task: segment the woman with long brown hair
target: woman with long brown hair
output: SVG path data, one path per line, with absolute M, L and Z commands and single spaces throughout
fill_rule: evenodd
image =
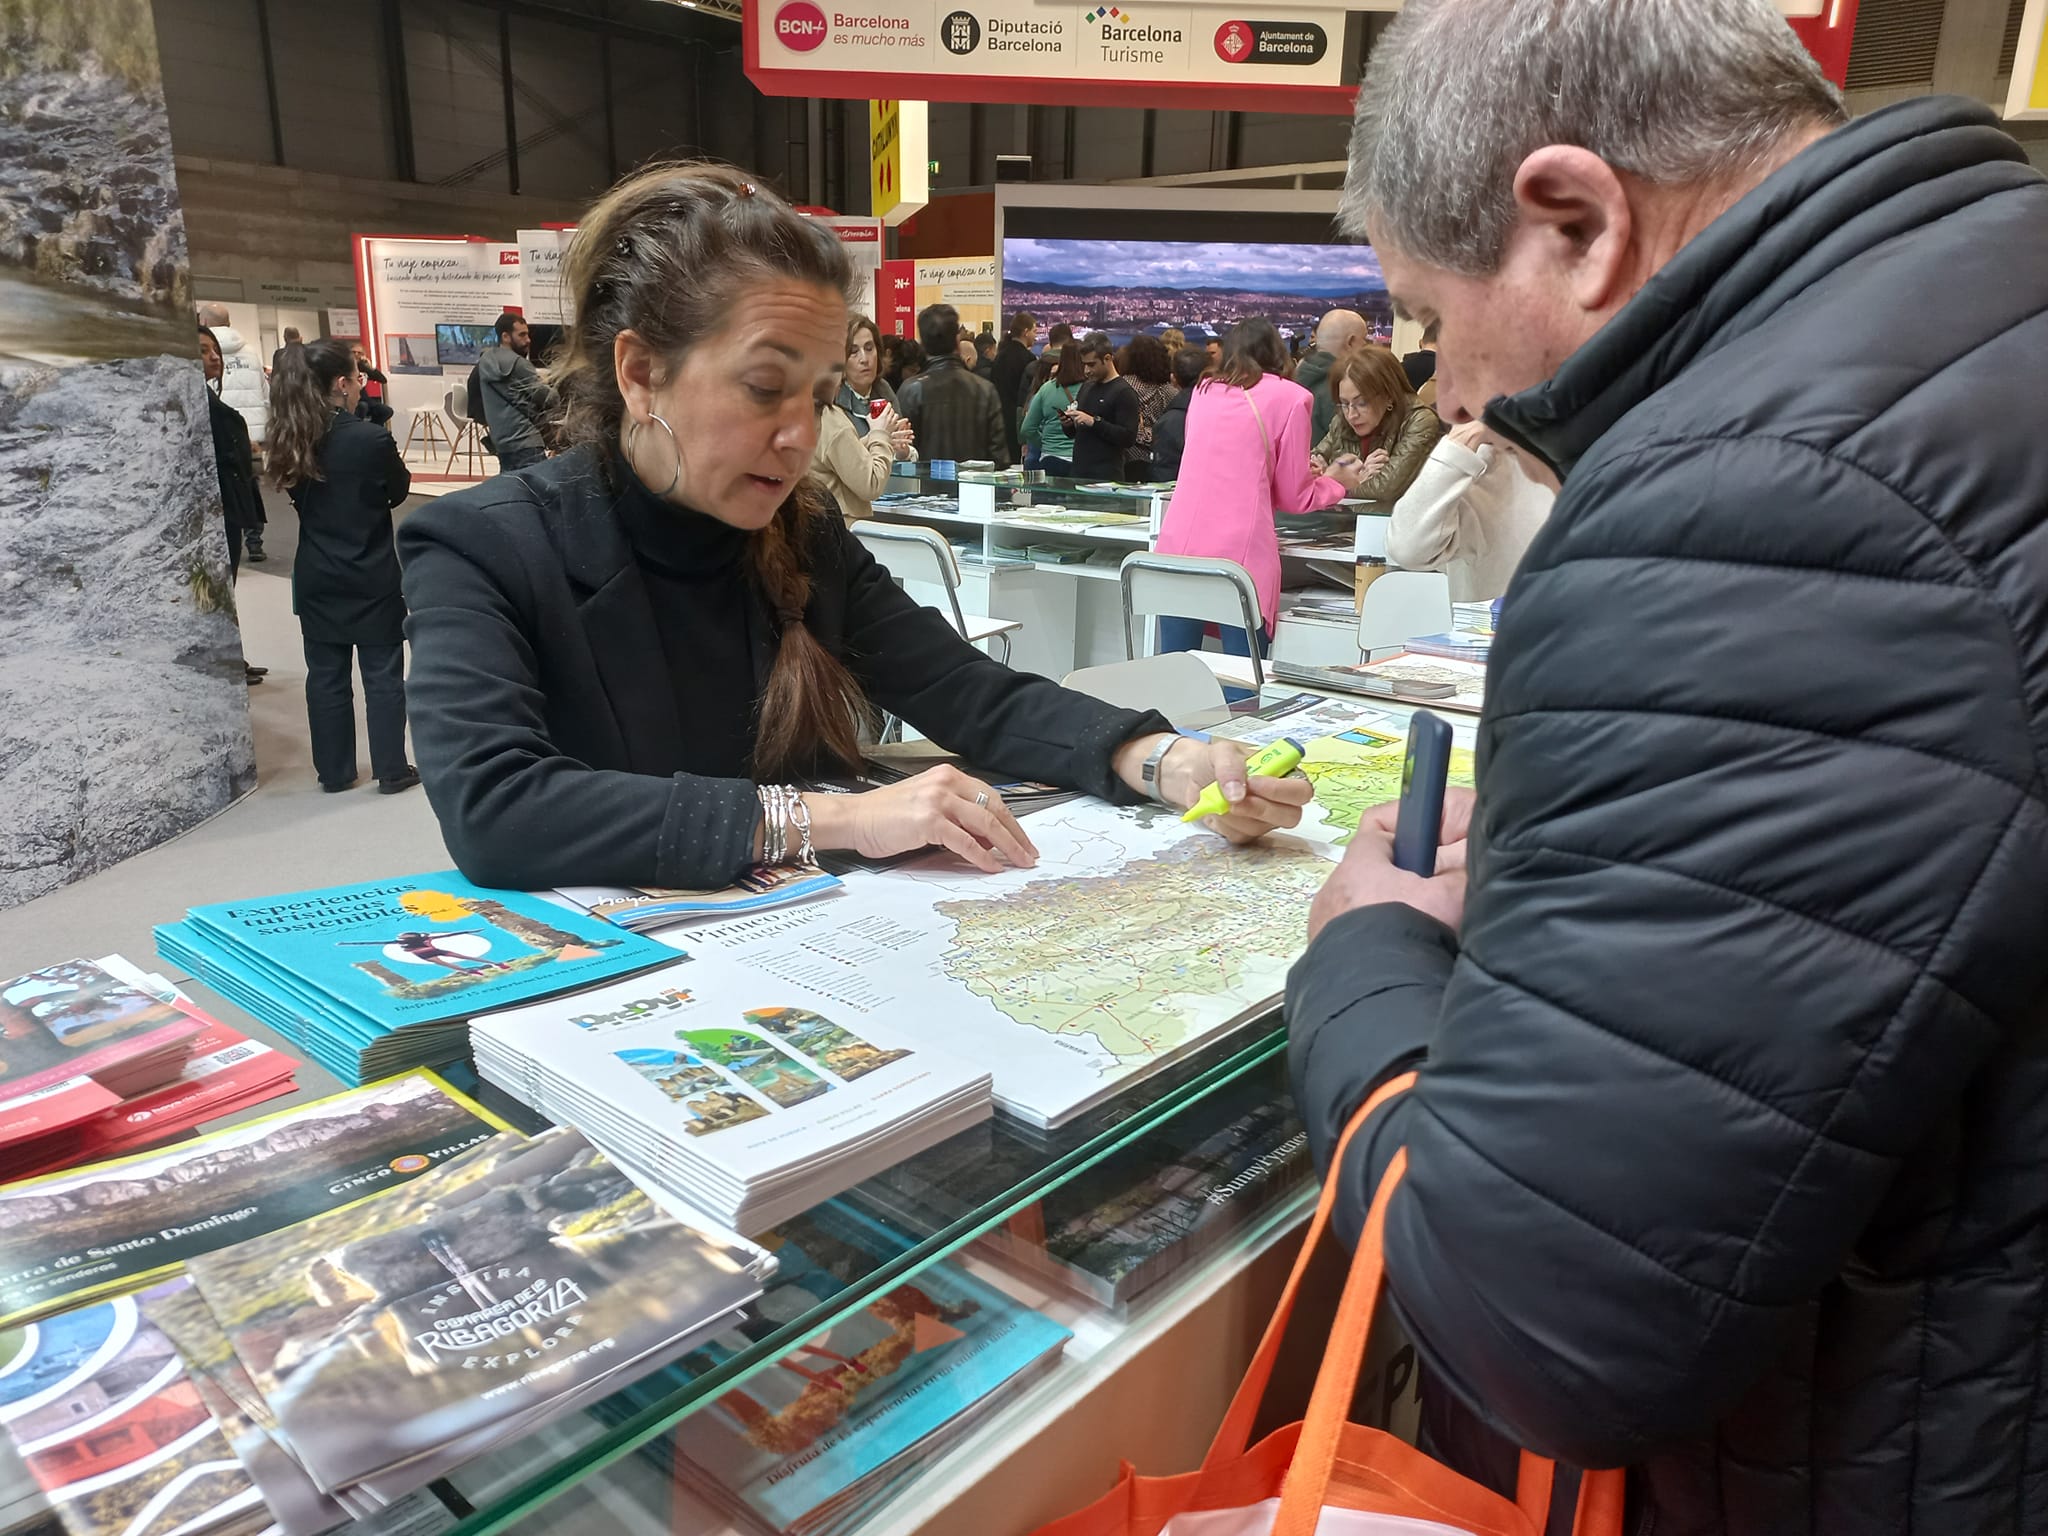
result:
M 802 781 L 858 765 L 862 724 L 878 706 L 987 769 L 1135 801 L 1150 787 L 1167 803 L 1188 804 L 1214 778 L 1241 789 L 1217 830 L 1239 841 L 1298 820 L 1305 784 L 1243 779 L 1243 749 L 1176 738 L 1158 716 L 1119 710 L 994 662 L 897 589 L 807 482 L 830 372 L 846 355 L 848 260 L 838 240 L 734 169 L 689 164 L 647 169 L 617 186 L 582 219 L 567 265 L 576 310 L 557 377 L 573 446 L 551 460 L 449 496 L 409 520 L 402 534 L 413 659 L 410 696 L 421 767 L 449 849 L 468 876 L 487 885 L 719 886 L 758 860 L 839 848 L 879 857 L 939 844 L 985 871 L 1036 857 L 1026 833 L 982 781 L 948 767 L 862 794 L 807 793 Z
M 358 780 L 351 663 L 361 670 L 372 769 L 382 793 L 398 793 L 420 782 L 405 754 L 406 701 L 403 667 L 405 607 L 390 515 L 409 493 L 410 474 L 389 431 L 355 416 L 363 380 L 348 344 L 325 338 L 282 348 L 271 383 L 265 468 L 293 502 L 300 524 L 292 575 L 294 608 L 300 619 L 307 667 L 306 692 L 312 755 L 321 788 L 332 793 L 347 790 Z

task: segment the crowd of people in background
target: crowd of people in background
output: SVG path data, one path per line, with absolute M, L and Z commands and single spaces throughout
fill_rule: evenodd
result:
M 1556 483 L 1536 461 L 1476 423 L 1447 434 L 1436 410 L 1434 333 L 1404 356 L 1379 343 L 1365 316 L 1340 307 L 1290 343 L 1270 320 L 1251 317 L 1198 347 L 1179 328 L 1133 334 L 1119 348 L 1107 333 L 1056 324 L 1044 331 L 1030 311 L 1011 314 L 1003 338 L 963 325 L 955 308 L 942 302 L 919 313 L 916 339 L 884 336 L 871 318 L 856 316 L 849 328 L 843 380 L 820 392 L 821 428 L 812 471 L 850 523 L 869 516 L 896 463 L 909 455 L 957 469 L 1021 468 L 1058 478 L 1172 486 L 1158 546 L 1162 552 L 1231 559 L 1253 574 L 1264 633 L 1222 632 L 1224 648 L 1240 655 L 1269 643 L 1279 604 L 1279 533 L 1288 518 L 1359 502 L 1389 513 L 1389 557 L 1404 568 L 1445 571 L 1456 602 L 1496 599 L 1548 512 Z M 1200 646 L 1203 626 L 1169 620 L 1162 624 L 1163 649 Z
M 1291 344 L 1270 320 L 1251 317 L 1195 346 L 1181 328 L 1132 335 L 1120 346 L 1101 329 L 1080 334 L 1022 311 L 976 331 L 943 302 L 918 314 L 915 338 L 887 336 L 864 314 L 847 325 L 844 355 L 813 391 L 819 426 L 810 474 L 847 523 L 865 520 L 905 459 L 972 469 L 1021 468 L 1081 481 L 1170 485 L 1159 551 L 1230 559 L 1250 572 L 1259 598 L 1261 632 L 1222 631 L 1224 649 L 1242 655 L 1269 645 L 1280 604 L 1280 530 L 1289 519 L 1362 502 L 1390 512 L 1388 556 L 1402 567 L 1446 571 L 1455 602 L 1497 598 L 1548 513 L 1556 482 L 1529 454 L 1475 422 L 1446 433 L 1436 411 L 1433 337 L 1404 357 L 1379 344 L 1363 315 L 1336 308 Z M 404 754 L 401 648 L 405 615 L 389 515 L 406 497 L 411 477 L 393 437 L 389 382 L 360 344 L 283 332 L 267 378 L 224 314 L 200 338 L 233 568 L 265 559 L 251 422 L 267 423 L 267 472 L 300 513 L 300 541 L 291 576 L 306 650 L 308 717 L 321 787 L 336 792 L 357 782 L 350 671 L 360 669 L 369 717 L 371 770 L 386 793 L 418 782 Z M 529 322 L 508 310 L 462 389 L 502 474 L 541 465 L 560 447 L 562 398 L 533 360 Z M 1162 649 L 1200 647 L 1203 625 L 1162 620 Z

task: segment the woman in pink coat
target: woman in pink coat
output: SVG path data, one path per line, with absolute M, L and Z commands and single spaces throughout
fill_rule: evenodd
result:
M 1262 623 L 1261 652 L 1271 635 L 1278 604 L 1281 570 L 1274 512 L 1318 512 L 1336 504 L 1360 483 L 1356 460 L 1340 460 L 1323 476 L 1311 473 L 1312 398 L 1308 390 L 1285 377 L 1285 349 L 1272 322 L 1256 318 L 1242 322 L 1228 335 L 1218 373 L 1198 386 L 1188 413 L 1185 451 L 1174 493 L 1166 511 L 1157 548 L 1160 553 L 1224 558 L 1244 566 L 1256 586 Z M 1196 619 L 1161 617 L 1159 650 L 1199 650 L 1204 624 Z M 1251 639 L 1236 627 L 1220 627 L 1224 651 L 1249 656 Z

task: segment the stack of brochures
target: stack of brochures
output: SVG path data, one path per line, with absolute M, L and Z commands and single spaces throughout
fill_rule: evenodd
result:
M 989 1071 L 907 1039 L 886 1019 L 865 1019 L 857 1030 L 840 1022 L 843 1010 L 812 989 L 725 961 L 682 959 L 663 971 L 567 999 L 478 1017 L 471 1028 L 478 1070 L 486 1079 L 551 1119 L 574 1126 L 657 1189 L 750 1233 L 760 1232 L 991 1114 Z
M 479 1012 L 584 988 L 669 962 L 673 954 L 658 942 L 529 894 L 479 888 L 452 871 L 195 908 L 184 921 L 156 929 L 158 950 L 166 960 L 193 973 L 296 1044 L 344 1082 L 365 1082 L 411 1066 L 439 1064 L 460 1058 L 467 1048 L 467 1020 Z
M 634 931 L 645 931 L 710 917 L 721 917 L 798 903 L 834 894 L 842 887 L 839 877 L 813 864 L 756 865 L 743 873 L 731 886 L 716 890 L 686 890 L 589 886 L 563 887 L 553 893 L 575 909 Z
M 986 1245 L 1023 1268 L 1056 1281 L 1107 1307 L 1125 1307 L 1308 1189 L 1314 1178 L 1305 1132 L 1292 1107 L 1281 1063 L 1221 1090 L 1198 1114 L 1182 1115 L 1117 1150 L 987 1235 Z
M 349 1519 L 383 1514 L 446 1472 L 673 1361 L 704 1339 L 733 1326 L 774 1268 L 767 1254 L 733 1235 L 665 1211 L 574 1132 L 554 1131 L 533 1139 L 503 1132 L 386 1195 L 190 1259 L 184 1275 L 143 1294 L 70 1313 L 34 1332 L 32 1368 L 45 1384 L 6 1425 L 55 1502 L 106 1523 L 106 1491 L 114 1480 L 122 1518 L 104 1529 L 244 1530 L 244 1512 L 259 1509 L 288 1536 L 309 1536 Z M 149 1523 L 145 1506 L 164 1489 L 163 1459 L 131 1455 L 143 1438 L 178 1462 L 192 1508 L 175 1521 Z M 139 1419 L 131 1432 L 108 1437 L 105 1423 L 67 1417 L 70 1402 L 104 1403 L 132 1398 Z M 111 1452 L 129 1454 L 128 1465 L 81 1469 Z
M 1070 1331 L 956 1267 L 940 1263 L 799 1346 L 791 1356 L 683 1421 L 674 1431 L 674 1453 L 687 1484 L 731 1519 L 784 1536 L 837 1536 L 856 1527 L 905 1482 L 968 1434 L 996 1408 L 1058 1361 Z M 747 1345 L 745 1336 L 714 1341 L 687 1363 L 707 1371 Z
M 297 1063 L 212 1020 L 159 978 L 147 976 L 116 955 L 96 961 L 72 960 L 0 983 L 0 1180 L 11 1180 L 131 1150 L 289 1090 Z
M 1454 631 L 1410 638 L 1403 649 L 1411 655 L 1440 657 L 1483 664 L 1489 659 L 1494 636 L 1491 632 Z
M 507 1128 L 431 1073 L 420 1072 L 319 1100 L 160 1149 L 0 1187 L 0 1328 L 35 1321 L 99 1296 L 132 1290 L 215 1248 L 317 1216 L 399 1186 Z
M 132 994 L 142 994 L 195 1020 L 199 1027 L 173 1077 L 158 1087 L 135 1095 L 52 1134 L 14 1141 L 0 1158 L 0 1177 L 19 1179 L 116 1157 L 171 1139 L 209 1121 L 240 1112 L 294 1090 L 298 1061 L 210 1017 L 162 976 L 147 973 L 116 954 L 91 963 Z M 103 1001 L 115 994 L 110 988 L 101 994 Z
M 1487 669 L 1484 661 L 1462 660 L 1410 651 L 1381 660 L 1360 665 L 1321 667 L 1275 661 L 1271 669 L 1277 679 L 1406 704 L 1478 714 L 1483 710 Z

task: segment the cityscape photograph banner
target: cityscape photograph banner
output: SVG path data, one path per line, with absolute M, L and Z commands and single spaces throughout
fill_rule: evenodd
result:
M 1363 47 L 1362 15 L 1314 3 L 1226 7 L 1175 0 L 873 0 L 745 0 L 744 42 L 747 74 L 765 94 L 870 100 L 878 215 L 890 195 L 882 179 L 908 171 L 912 146 L 903 144 L 900 160 L 890 161 L 886 107 L 898 99 L 1061 104 L 1072 102 L 1076 85 L 1112 85 L 1122 105 L 1212 109 L 1348 113 Z

